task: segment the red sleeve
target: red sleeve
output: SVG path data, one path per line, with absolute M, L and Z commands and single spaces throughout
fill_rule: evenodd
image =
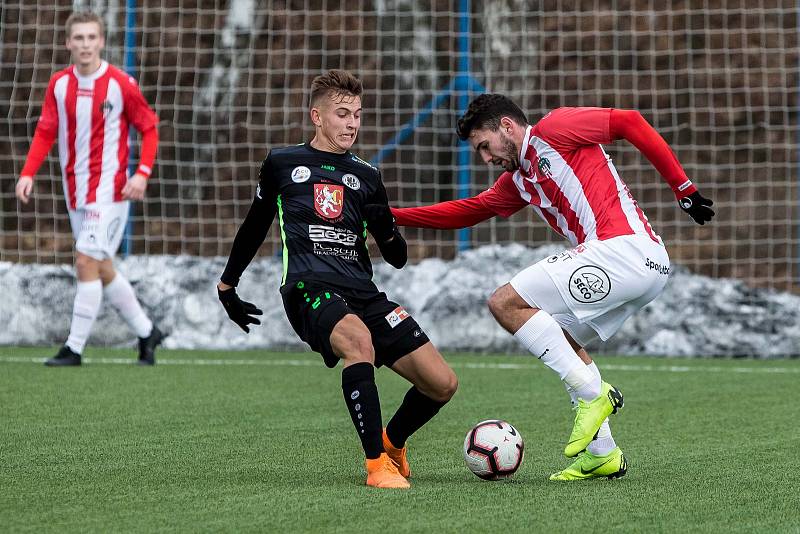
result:
M 497 215 L 504 217 L 509 217 L 529 204 L 521 197 L 519 191 L 513 181 L 513 173 L 509 172 L 504 172 L 489 189 L 481 193 L 477 197 L 485 207 Z
M 613 109 L 610 116 L 609 128 L 613 139 L 625 139 L 635 146 L 653 165 L 669 184 L 678 200 L 697 191 L 667 143 L 643 117 L 638 111 Z
M 492 217 L 496 214 L 484 206 L 476 196 L 469 198 L 443 202 L 428 206 L 408 208 L 392 208 L 392 212 L 396 220 L 396 225 L 415 227 L 445 229 L 455 229 L 469 227 Z
M 573 150 L 579 147 L 588 145 L 607 144 L 613 140 L 610 133 L 609 120 L 611 109 L 607 108 L 585 107 L 568 107 L 555 109 L 541 119 L 533 128 L 533 134 L 542 139 L 558 150 Z
M 455 229 L 469 227 L 498 215 L 506 218 L 528 204 L 519 195 L 513 182 L 511 172 L 505 172 L 495 183 L 492 187 L 476 196 L 469 198 L 444 202 L 428 206 L 409 208 L 392 208 L 392 212 L 398 225 L 403 226 L 444 229 Z
M 148 130 L 157 126 L 159 120 L 156 114 L 149 106 L 143 96 L 135 79 L 131 76 L 125 75 L 127 79 L 120 82 L 125 91 L 124 111 L 130 123 L 142 134 Z
M 55 83 L 58 77 L 54 76 L 50 81 L 46 92 L 41 114 L 37 126 L 21 175 L 33 177 L 36 173 L 45 159 L 56 138 L 58 129 L 58 115 L 54 92 Z
M 136 173 L 137 172 L 147 177 L 151 175 L 157 149 L 159 137 L 157 128 L 150 128 L 142 133 L 140 160 Z

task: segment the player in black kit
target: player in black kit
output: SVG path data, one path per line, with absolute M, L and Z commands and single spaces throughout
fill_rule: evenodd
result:
M 297 334 L 332 367 L 343 359 L 342 385 L 345 401 L 366 455 L 367 485 L 384 488 L 408 488 L 409 469 L 405 444 L 409 436 L 430 420 L 453 395 L 457 388 L 456 376 L 415 320 L 400 306 L 375 287 L 366 241 L 369 230 L 387 262 L 399 269 L 407 262 L 407 246 L 387 209 L 377 209 L 389 203 L 379 170 L 350 152 L 360 127 L 362 83 L 347 71 L 334 70 L 313 79 L 309 113 L 315 126 L 315 136 L 309 143 L 272 150 L 263 162 L 253 203 L 235 238 L 230 256 L 218 287 L 218 295 L 230 318 L 248 333 L 250 324 L 260 324 L 261 309 L 238 298 L 235 289 L 240 277 L 260 247 L 277 213 L 283 245 L 283 277 L 280 289 L 287 317 Z M 383 430 L 374 370 L 383 364 L 413 383 L 399 408 Z

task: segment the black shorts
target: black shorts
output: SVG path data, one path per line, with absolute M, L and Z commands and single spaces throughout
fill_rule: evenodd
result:
M 330 342 L 330 337 L 334 327 L 345 315 L 352 313 L 359 317 L 370 331 L 375 352 L 375 366 L 385 365 L 391 367 L 397 360 L 427 343 L 429 338 L 413 318 L 398 304 L 389 300 L 383 291 L 349 291 L 319 282 L 295 282 L 286 284 L 281 290 L 284 307 L 290 323 L 297 334 L 313 350 L 321 354 L 326 365 L 331 368 L 337 365 L 339 358 L 333 351 Z

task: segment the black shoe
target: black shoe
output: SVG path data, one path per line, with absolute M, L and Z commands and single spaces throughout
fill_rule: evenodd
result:
M 69 347 L 64 345 L 55 356 L 43 362 L 47 366 L 81 366 L 81 355 L 72 351 Z
M 155 365 L 155 349 L 163 340 L 166 337 L 154 324 L 151 333 L 147 338 L 139 338 L 139 358 L 137 363 L 140 365 Z

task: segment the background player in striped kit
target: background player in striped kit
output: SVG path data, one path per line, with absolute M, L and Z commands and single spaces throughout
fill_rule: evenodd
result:
M 81 355 L 104 298 L 115 307 L 139 339 L 139 364 L 151 365 L 155 362 L 155 349 L 164 336 L 143 311 L 129 282 L 114 269 L 112 259 L 120 243 L 127 219 L 130 200 L 143 200 L 158 144 L 157 117 L 147 104 L 133 78 L 100 58 L 100 54 L 105 45 L 103 20 L 95 13 L 72 13 L 66 23 L 66 47 L 71 53 L 73 64 L 53 75 L 48 86 L 41 114 L 27 158 L 16 187 L 16 196 L 26 205 L 31 197 L 34 176 L 57 137 L 64 190 L 71 224 L 76 243 L 76 266 L 78 281 L 69 336 L 57 355 L 44 363 L 50 366 L 81 365 Z M 127 180 L 129 123 L 142 133 L 142 143 L 140 163 L 134 175 Z
M 681 207 L 700 225 L 712 219 L 711 201 L 701 196 L 666 143 L 637 111 L 594 108 L 558 108 L 531 126 L 521 109 L 504 95 L 484 94 L 474 99 L 458 122 L 457 133 L 462 140 L 468 140 L 485 162 L 502 166 L 506 170 L 491 188 L 474 197 L 422 207 L 392 210 L 398 225 L 437 228 L 463 228 L 498 215 L 507 217 L 529 205 L 557 232 L 567 238 L 573 247 L 523 270 L 490 297 L 488 305 L 497 322 L 516 337 L 523 346 L 559 374 L 577 408 L 574 425 L 564 455 L 578 458 L 569 467 L 551 476 L 554 481 L 624 476 L 628 463 L 612 437 L 607 417 L 623 406 L 622 395 L 616 388 L 602 381 L 597 367 L 583 347 L 594 339 L 608 340 L 626 319 L 661 293 L 666 283 L 670 266 L 668 254 L 600 144 L 625 138 L 643 153 L 671 186 Z

